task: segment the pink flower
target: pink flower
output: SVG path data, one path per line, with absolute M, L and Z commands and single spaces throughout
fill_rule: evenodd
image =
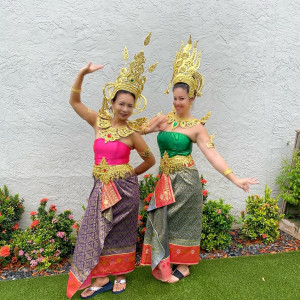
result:
M 29 256 L 27 256 L 27 260 L 30 261 L 33 259 Z
M 37 259 L 38 262 L 42 262 L 45 258 L 42 256 Z
M 78 224 L 76 223 L 75 222 L 72 226 L 72 228 L 77 229 L 79 228 Z
M 65 236 L 65 232 L 58 231 L 57 234 L 58 237 L 63 238 Z
M 267 238 L 267 234 L 262 234 L 262 238 L 265 238 L 263 239 Z
M 54 239 L 50 239 L 49 242 L 51 243 L 55 243 L 55 240 Z
M 229 217 L 227 213 L 225 216 L 227 219 Z
M 58 222 L 58 221 L 55 217 L 52 221 L 53 224 L 57 222 Z
M 66 237 L 65 236 L 64 241 L 68 241 L 68 238 Z
M 33 242 L 30 240 L 27 241 L 28 245 L 29 244 Z
M 23 250 L 20 250 L 18 253 L 19 256 L 23 256 L 24 252 Z
M 217 212 L 219 214 L 223 213 L 222 212 L 221 209 L 218 209 Z
M 40 252 L 41 253 L 45 250 L 42 248 L 39 250 Z
M 55 256 L 59 256 L 61 252 L 58 248 L 58 251 L 57 249 L 54 255 Z
M 32 260 L 30 263 L 31 267 L 33 267 L 37 266 L 38 262 L 36 260 Z
M 69 214 L 68 217 L 70 220 L 73 219 L 73 215 L 71 214 Z

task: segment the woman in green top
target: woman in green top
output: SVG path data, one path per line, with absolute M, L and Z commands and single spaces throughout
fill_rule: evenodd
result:
M 201 74 L 197 72 L 200 62 L 200 52 L 197 56 L 196 42 L 193 47 L 190 39 L 188 44 L 177 52 L 174 64 L 174 72 L 171 81 L 173 85 L 173 99 L 174 111 L 164 116 L 160 116 L 152 120 L 148 127 L 143 129 L 144 134 L 156 131 L 161 131 L 157 138 L 161 156 L 161 162 L 162 176 L 156 187 L 155 191 L 148 208 L 148 215 L 141 262 L 142 265 L 151 265 L 153 276 L 157 279 L 171 283 L 176 282 L 190 274 L 188 266 L 194 264 L 198 264 L 199 258 L 202 215 L 202 190 L 199 175 L 191 155 L 193 143 L 196 143 L 213 167 L 245 192 L 249 192 L 249 185 L 258 183 L 256 178 L 239 178 L 235 176 L 220 154 L 214 149 L 214 145 L 204 126 L 205 121 L 209 118 L 209 114 L 200 120 L 193 117 L 190 110 L 196 96 L 200 96 L 203 85 L 203 79 Z M 173 264 L 173 271 L 171 274 L 171 264 Z

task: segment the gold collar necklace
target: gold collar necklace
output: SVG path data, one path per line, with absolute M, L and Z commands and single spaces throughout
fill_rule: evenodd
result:
M 137 119 L 134 121 L 128 121 L 127 120 L 126 125 L 116 128 L 112 127 L 111 122 L 112 118 L 102 112 L 99 111 L 98 116 L 97 124 L 99 129 L 99 133 L 100 137 L 104 139 L 106 144 L 109 141 L 115 141 L 121 139 L 122 137 L 126 137 L 130 135 L 135 131 L 139 131 L 141 130 L 141 126 L 147 121 L 147 118 L 141 118 Z
M 201 123 L 204 125 L 207 120 L 210 116 L 211 112 L 208 112 L 206 116 L 200 119 L 192 118 L 181 118 L 172 111 L 168 114 L 167 115 L 167 123 L 171 124 L 172 130 L 173 130 L 179 126 L 179 127 L 184 128 L 189 127 L 189 128 Z

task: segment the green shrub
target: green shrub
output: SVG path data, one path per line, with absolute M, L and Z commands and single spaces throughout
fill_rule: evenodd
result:
M 231 240 L 231 236 L 229 233 L 233 223 L 234 217 L 229 213 L 232 207 L 228 204 L 224 204 L 224 200 L 220 199 L 219 201 L 215 201 L 211 200 L 207 201 L 207 203 L 203 204 L 202 230 L 201 237 L 201 249 L 209 251 L 216 249 L 223 249 L 230 244 Z
M 292 160 L 284 159 L 282 161 L 281 173 L 276 179 L 276 184 L 279 185 L 280 192 L 279 196 L 285 201 L 293 205 L 298 205 L 300 198 L 300 149 L 293 154 Z
M 252 240 L 259 238 L 265 243 L 269 243 L 278 239 L 279 235 L 279 222 L 283 217 L 277 205 L 277 199 L 270 198 L 271 191 L 266 184 L 264 197 L 259 197 L 258 195 L 254 195 L 248 196 L 248 199 L 246 201 L 246 212 L 242 211 L 240 220 L 243 225 L 242 230 L 242 234 L 247 238 Z
M 18 223 L 24 210 L 23 204 L 24 200 L 19 198 L 19 194 L 13 195 L 15 196 L 10 195 L 8 189 L 6 185 L 4 185 L 3 191 L 0 187 L 0 246 L 8 243 L 10 239 L 13 232 L 19 228 L 19 224 Z

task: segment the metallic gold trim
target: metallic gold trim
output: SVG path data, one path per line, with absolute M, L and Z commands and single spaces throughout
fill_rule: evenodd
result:
M 213 139 L 215 138 L 215 134 L 214 134 L 210 136 L 210 142 L 207 142 L 206 146 L 207 144 L 207 148 L 214 148 L 214 144 Z
M 183 167 L 188 167 L 194 164 L 194 163 L 193 159 L 191 155 L 185 156 L 176 155 L 176 156 L 170 158 L 166 150 L 162 158 L 161 159 L 160 166 L 163 172 L 167 175 L 170 173 L 172 173 L 175 171 L 181 171 Z
M 133 174 L 134 172 L 133 168 L 128 164 L 116 165 L 108 165 L 107 161 L 106 161 L 105 157 L 103 157 L 100 164 L 98 165 L 94 165 L 93 170 L 93 175 L 102 182 L 106 184 L 116 178 L 125 178 L 127 174 Z
M 180 118 L 179 116 L 175 115 L 177 114 L 173 111 L 166 115 L 167 119 L 167 123 L 171 124 L 172 130 L 178 127 L 184 128 L 189 127 L 189 128 L 201 123 L 202 124 L 204 125 L 209 118 L 211 114 L 211 112 L 208 112 L 205 117 L 201 118 L 202 119 L 190 118 Z

